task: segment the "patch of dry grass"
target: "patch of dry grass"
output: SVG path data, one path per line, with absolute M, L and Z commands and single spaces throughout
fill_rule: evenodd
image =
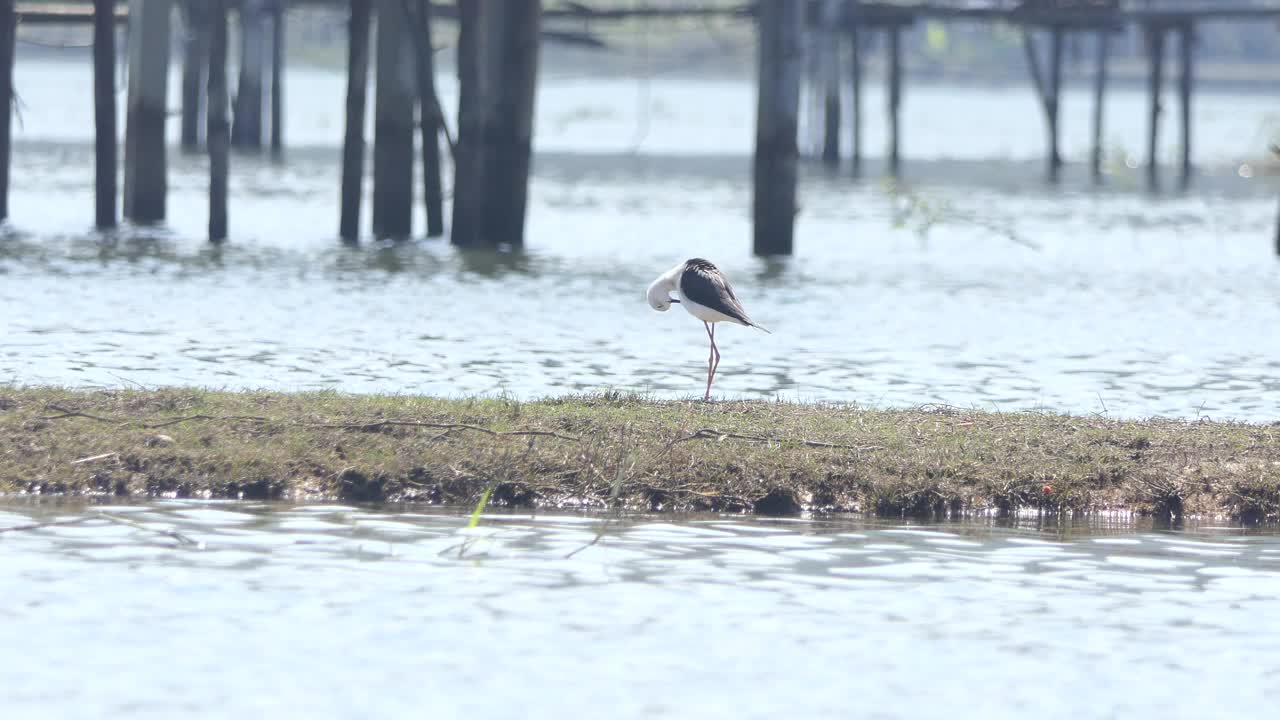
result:
M 471 504 L 489 487 L 494 503 L 511 506 L 711 510 L 790 514 L 804 510 L 926 516 L 1034 508 L 1052 512 L 1130 510 L 1174 518 L 1185 514 L 1257 520 L 1280 518 L 1280 425 L 1149 420 L 1128 421 L 1038 413 L 991 413 L 937 406 L 893 410 L 790 403 L 657 401 L 629 395 L 576 396 L 531 402 L 485 399 L 217 392 L 193 390 L 103 391 L 0 387 L 0 492 L 198 497 L 329 499 Z

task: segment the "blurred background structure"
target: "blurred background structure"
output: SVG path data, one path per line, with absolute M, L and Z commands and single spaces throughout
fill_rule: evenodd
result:
M 411 0 L 155 0 L 0 3 L 0 77 L 11 84 L 16 26 L 94 24 L 98 226 L 115 225 L 115 24 L 127 25 L 123 208 L 125 218 L 144 225 L 166 219 L 168 69 L 171 56 L 181 63 L 180 146 L 187 153 L 207 148 L 211 155 L 210 240 L 225 240 L 227 150 L 283 152 L 288 18 L 299 24 L 308 52 L 324 53 L 323 35 L 345 20 L 347 95 L 339 227 L 342 239 L 355 243 L 360 233 L 370 67 L 374 69 L 372 234 L 379 239 L 412 237 L 413 198 L 422 195 L 429 237 L 444 234 L 444 176 L 452 169 L 451 241 L 458 246 L 519 247 L 523 244 L 541 45 L 565 48 L 563 63 L 605 63 L 636 53 L 677 61 L 703 54 L 704 71 L 717 72 L 738 61 L 754 63 L 757 95 L 754 184 L 754 252 L 760 256 L 792 253 L 799 151 L 838 167 L 847 133 L 851 166 L 859 171 L 864 157 L 864 80 L 868 67 L 884 74 L 888 172 L 898 173 L 903 145 L 902 117 L 905 76 L 1010 80 L 1023 65 L 1044 117 L 1047 179 L 1057 181 L 1063 164 L 1060 107 L 1066 75 L 1091 76 L 1093 99 L 1089 169 L 1095 183 L 1103 179 L 1107 81 L 1144 81 L 1147 87 L 1145 172 L 1148 187 L 1158 188 L 1166 57 L 1176 45 L 1179 181 L 1185 187 L 1192 177 L 1193 97 L 1198 75 L 1209 81 L 1264 82 L 1273 75 L 1279 6 L 1258 0 L 1208 3 L 1188 0 L 953 0 L 862 2 L 858 0 L 761 0 L 757 2 L 566 2 L 466 0 L 453 4 Z M 230 122 L 224 116 L 226 47 L 217 41 L 230 15 L 234 17 L 235 78 Z M 0 217 L 7 217 L 9 118 L 0 127 Z M 437 71 L 457 73 L 456 117 L 448 117 L 437 91 Z M 420 149 L 422 189 L 414 189 L 414 142 Z M 701 43 L 680 36 L 692 23 L 702 25 Z M 0 95 L 12 96 L 12 86 L 0 84 Z M 1197 72 L 1198 59 L 1212 66 Z

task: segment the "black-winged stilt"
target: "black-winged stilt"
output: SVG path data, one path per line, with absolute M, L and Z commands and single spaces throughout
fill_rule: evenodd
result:
M 751 320 L 738 300 L 727 278 L 713 263 L 701 258 L 692 258 L 664 273 L 652 282 L 647 291 L 648 304 L 655 310 L 665 312 L 674 303 L 680 303 L 692 315 L 704 323 L 710 342 L 707 383 L 704 401 L 709 400 L 711 386 L 720 358 L 715 339 L 715 322 L 730 322 L 758 329 L 767 333 L 770 331 Z M 673 291 L 677 297 L 670 297 Z

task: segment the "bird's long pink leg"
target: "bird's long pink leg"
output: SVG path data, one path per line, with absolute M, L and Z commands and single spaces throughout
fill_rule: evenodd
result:
M 714 340 L 714 332 L 713 325 L 704 321 L 704 325 L 707 331 L 710 342 L 710 348 L 708 360 L 708 370 L 706 391 L 704 395 L 704 402 L 709 400 L 710 391 L 714 370 L 714 362 L 716 350 Z
M 720 360 L 720 354 L 714 338 L 714 333 L 715 325 L 712 323 L 710 331 L 712 351 L 714 355 L 714 362 L 711 369 L 711 374 L 712 382 L 718 369 L 718 365 Z

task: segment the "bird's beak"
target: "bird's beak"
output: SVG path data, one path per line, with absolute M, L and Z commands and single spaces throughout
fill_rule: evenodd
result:
M 669 298 L 670 302 L 673 303 L 680 303 L 680 300 L 675 298 Z

